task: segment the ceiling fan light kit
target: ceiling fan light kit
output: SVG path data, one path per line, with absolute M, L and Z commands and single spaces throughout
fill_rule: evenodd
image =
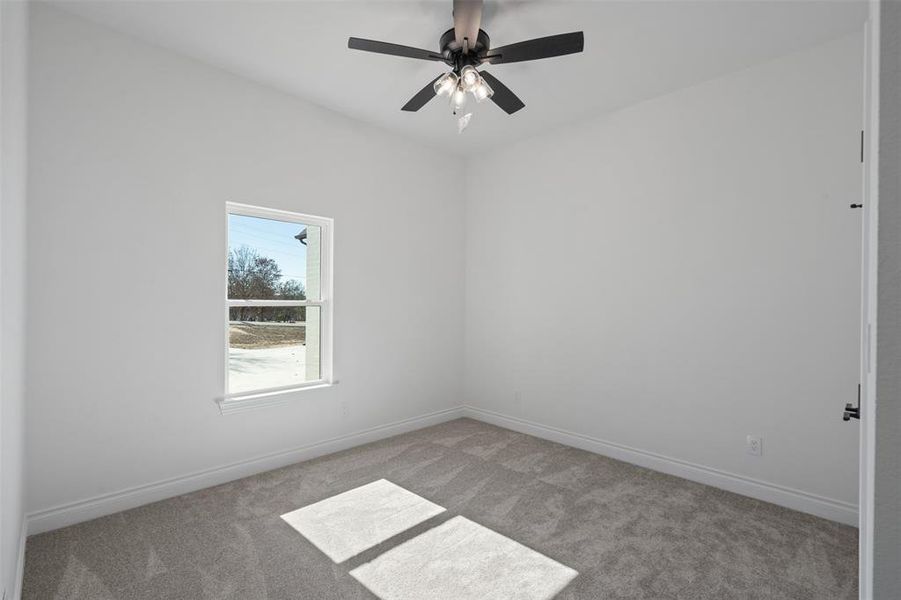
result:
M 447 31 L 440 37 L 438 52 L 372 40 L 350 37 L 347 46 L 352 49 L 430 61 L 443 62 L 451 67 L 451 71 L 440 75 L 422 89 L 401 108 L 405 111 L 416 112 L 436 96 L 448 96 L 452 112 L 455 116 L 465 105 L 469 93 L 479 102 L 490 99 L 508 114 L 512 114 L 526 106 L 514 93 L 489 72 L 477 70 L 483 63 L 500 64 L 534 60 L 582 52 L 584 47 L 584 36 L 582 31 L 534 39 L 491 49 L 489 35 L 480 28 L 483 4 L 483 0 L 454 0 L 453 7 L 454 28 Z M 468 124 L 471 113 L 466 115 Z
M 467 65 L 462 69 L 459 78 L 455 72 L 450 72 L 443 75 L 436 80 L 433 86 L 436 96 L 449 96 L 452 110 L 454 116 L 466 104 L 467 98 L 466 94 L 470 92 L 479 103 L 491 97 L 495 93 L 474 67 Z

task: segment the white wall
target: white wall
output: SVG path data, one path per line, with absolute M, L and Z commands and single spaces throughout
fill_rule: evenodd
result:
M 464 207 L 453 191 L 436 183 L 461 174 L 461 162 L 226 73 L 145 44 L 42 5 L 35 5 L 32 13 L 29 244 L 28 493 L 31 513 L 64 506 L 64 511 L 39 514 L 35 531 L 148 499 L 145 492 L 96 507 L 75 502 L 459 406 L 461 393 L 463 251 L 459 243 Z M 335 387 L 301 392 L 291 404 L 221 417 L 214 401 L 223 394 L 224 202 L 235 201 L 335 218 Z
M 881 7 L 880 61 L 879 204 L 877 399 L 875 483 L 874 597 L 880 599 L 901 598 L 901 485 L 901 2 L 882 2 Z
M 853 35 L 480 157 L 471 163 L 466 213 L 466 277 L 465 398 L 473 407 L 608 442 L 615 454 L 771 499 L 856 523 L 858 423 L 840 421 L 844 404 L 855 399 L 858 376 L 860 214 L 847 206 L 860 198 L 859 136 L 862 104 L 862 35 Z M 764 436 L 763 457 L 752 457 L 744 452 L 747 434 Z
M 0 2 L 0 75 L 0 212 L 0 588 L 12 598 L 16 597 L 21 563 L 23 524 L 25 506 L 24 453 L 25 441 L 24 391 L 25 249 L 26 159 L 27 74 L 26 67 L 27 43 L 27 10 L 24 2 Z

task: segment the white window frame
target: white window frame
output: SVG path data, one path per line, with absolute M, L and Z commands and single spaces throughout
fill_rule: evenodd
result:
M 333 290 L 332 280 L 333 270 L 333 219 L 329 218 L 232 202 L 227 202 L 225 214 L 225 230 L 226 234 L 224 276 L 225 299 L 224 306 L 224 395 L 219 404 L 222 414 L 289 402 L 293 392 L 330 386 L 334 383 L 332 372 Z M 229 308 L 246 306 L 265 306 L 318 307 L 320 311 L 320 376 L 317 380 L 292 385 L 245 391 L 233 394 L 229 392 Z M 229 215 L 249 216 L 320 227 L 320 295 L 319 299 L 293 300 L 237 300 L 228 298 Z

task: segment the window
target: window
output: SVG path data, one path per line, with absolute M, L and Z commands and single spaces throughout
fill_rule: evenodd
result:
M 331 219 L 235 204 L 227 204 L 228 230 L 226 318 L 226 396 L 221 403 L 222 409 L 256 405 L 261 396 L 271 396 L 275 393 L 331 383 Z M 263 403 L 274 403 L 271 398 Z

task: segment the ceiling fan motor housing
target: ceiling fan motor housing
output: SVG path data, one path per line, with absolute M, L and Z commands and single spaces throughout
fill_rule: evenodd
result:
M 479 29 L 478 35 L 474 45 L 468 48 L 465 54 L 464 49 L 456 42 L 455 29 L 451 28 L 440 37 L 439 46 L 447 64 L 453 67 L 454 71 L 458 74 L 463 67 L 467 65 L 477 66 L 483 62 L 483 57 L 490 47 L 490 39 L 487 33 L 483 30 Z

